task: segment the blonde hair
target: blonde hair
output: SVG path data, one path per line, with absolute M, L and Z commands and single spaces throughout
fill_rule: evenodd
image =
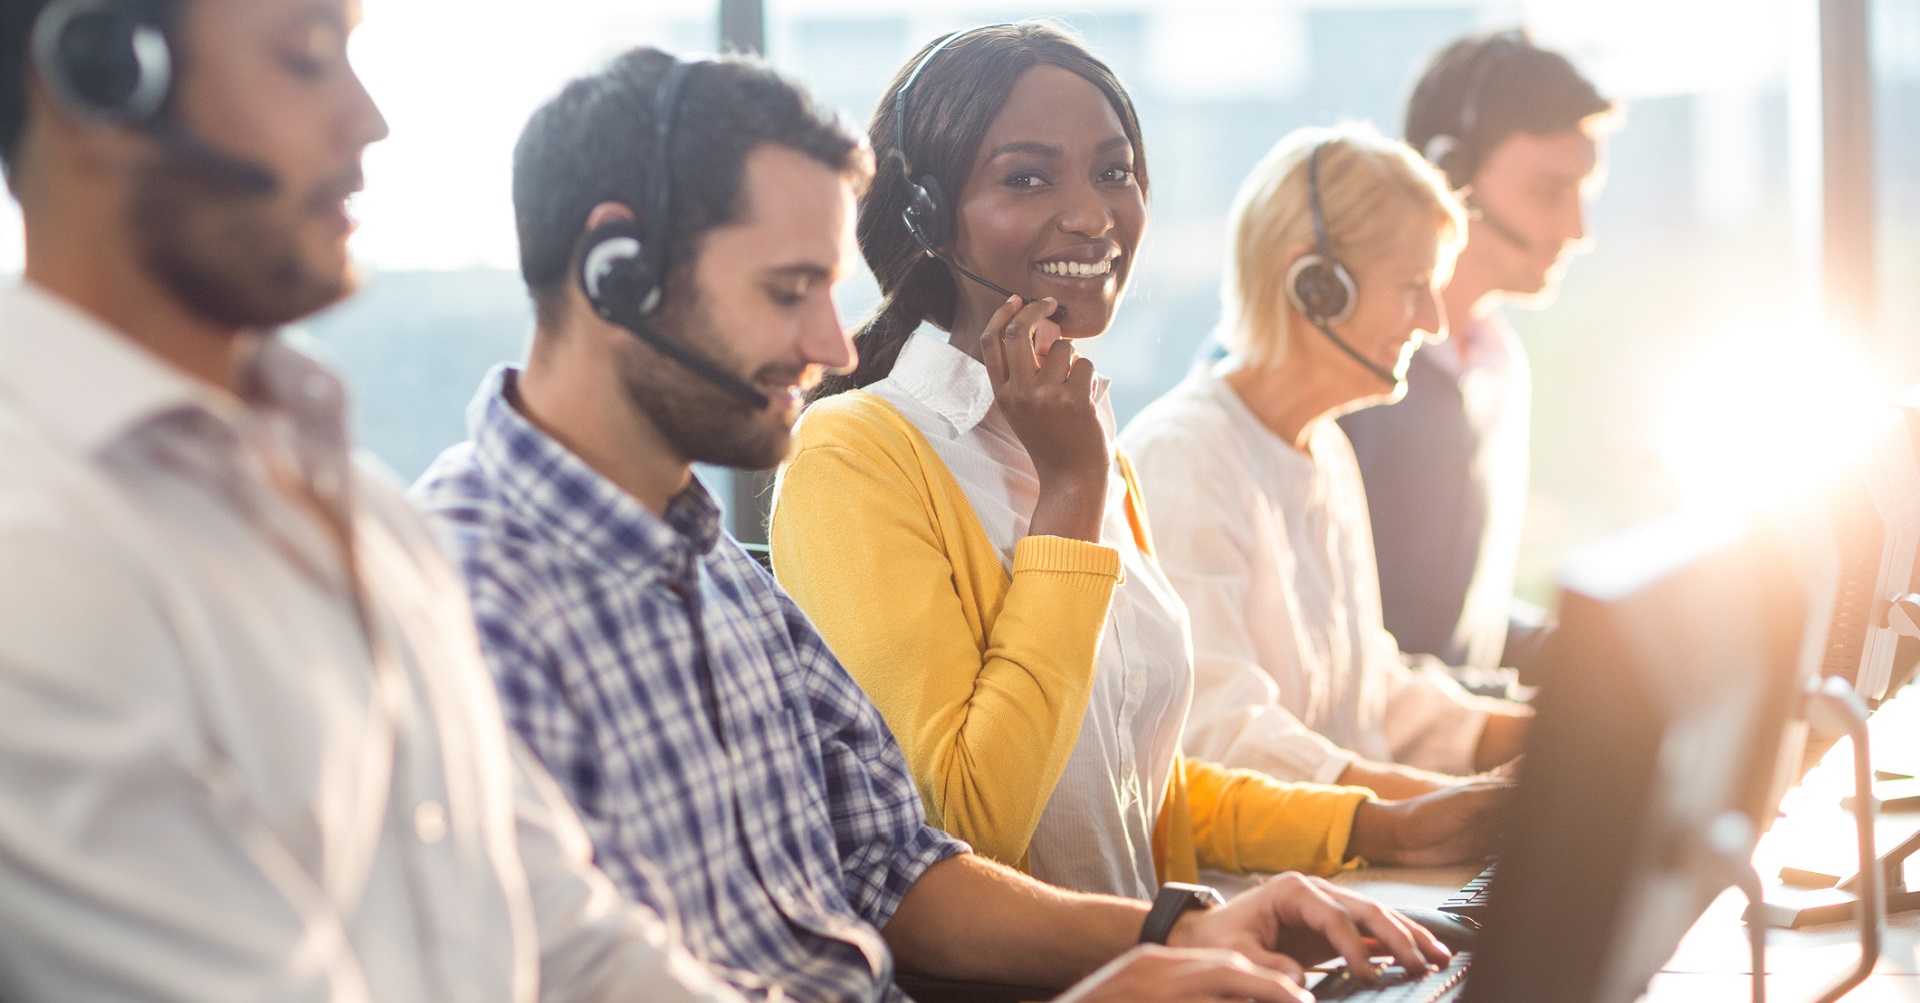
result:
M 1293 310 L 1286 294 L 1286 277 L 1293 252 L 1315 243 L 1306 166 L 1311 152 L 1322 145 L 1318 167 L 1319 195 L 1332 252 L 1351 269 L 1389 253 L 1416 223 L 1440 223 L 1443 266 L 1459 253 L 1466 237 L 1466 215 L 1441 173 L 1404 143 L 1384 138 L 1372 126 L 1352 124 L 1329 128 L 1302 128 L 1282 138 L 1241 184 L 1229 217 L 1228 252 L 1222 287 L 1222 318 L 1217 337 L 1232 352 L 1258 364 L 1278 363 L 1290 343 Z

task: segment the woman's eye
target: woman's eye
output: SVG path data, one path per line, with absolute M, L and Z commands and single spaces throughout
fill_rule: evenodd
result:
M 784 307 L 797 306 L 805 300 L 808 290 L 805 285 L 799 286 L 769 287 L 768 292 L 775 303 Z
M 1038 188 L 1047 184 L 1046 178 L 1037 172 L 1022 172 L 1011 175 L 1004 181 L 1008 187 L 1021 188 Z
M 1124 182 L 1131 181 L 1136 173 L 1134 168 L 1124 165 L 1116 165 L 1107 169 L 1101 177 L 1103 181 L 1114 182 Z

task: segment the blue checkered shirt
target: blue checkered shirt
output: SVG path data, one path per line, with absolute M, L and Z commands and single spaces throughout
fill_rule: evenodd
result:
M 470 584 L 483 645 L 501 693 L 507 717 L 577 805 L 596 846 L 596 860 L 629 895 L 681 920 L 686 946 L 749 992 L 772 984 L 802 1000 L 897 1000 L 890 955 L 878 932 L 925 868 L 967 847 L 929 825 L 903 756 L 879 714 L 791 599 L 720 527 L 720 509 L 696 480 L 660 518 L 527 422 L 505 397 L 516 374 L 503 366 L 490 373 L 468 412 L 470 439 L 443 454 L 412 489 L 411 496 L 447 541 Z

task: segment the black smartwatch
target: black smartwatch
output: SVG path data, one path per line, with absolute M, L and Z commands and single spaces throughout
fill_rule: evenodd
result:
M 1210 909 L 1224 904 L 1225 900 L 1215 889 L 1205 886 L 1173 882 L 1162 885 L 1143 924 L 1139 940 L 1143 944 L 1165 944 L 1177 920 L 1187 911 L 1195 909 Z

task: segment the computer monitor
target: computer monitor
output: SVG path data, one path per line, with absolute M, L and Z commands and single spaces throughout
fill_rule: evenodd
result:
M 1827 500 L 1838 554 L 1839 577 L 1820 673 L 1848 679 L 1871 708 L 1908 682 L 1920 660 L 1920 639 L 1902 630 L 1898 619 L 1888 616 L 1893 604 L 1914 593 L 1920 570 L 1920 394 L 1912 391 L 1894 398 L 1885 423 L 1871 432 L 1872 440 L 1860 460 L 1834 487 Z
M 1782 739 L 1806 681 L 1819 663 L 1833 576 L 1807 547 L 1780 534 L 1687 517 L 1632 532 L 1578 556 L 1563 579 L 1558 629 L 1537 656 L 1548 663 L 1500 852 L 1482 939 L 1463 991 L 1466 1001 L 1542 1000 L 1623 1003 L 1637 998 L 1708 903 L 1731 883 L 1734 870 L 1710 848 L 1708 836 L 1735 814 L 1757 833 L 1773 819 L 1784 782 Z

